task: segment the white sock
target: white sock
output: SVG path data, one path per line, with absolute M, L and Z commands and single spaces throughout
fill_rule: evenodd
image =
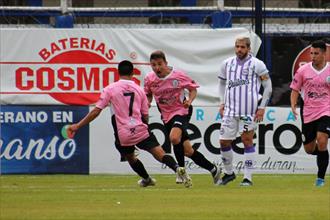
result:
M 225 149 L 221 148 L 222 161 L 223 161 L 225 173 L 230 175 L 231 174 L 233 173 L 233 152 L 231 147 L 226 147 L 224 148 Z
M 255 146 L 245 146 L 244 154 L 245 158 L 244 171 L 244 178 L 248 179 L 248 180 L 252 181 L 252 174 L 253 170 L 255 167 L 256 162 L 255 161 L 255 157 L 256 153 L 255 150 Z

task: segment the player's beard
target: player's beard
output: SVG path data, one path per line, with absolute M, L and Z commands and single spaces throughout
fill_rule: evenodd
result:
M 238 51 L 237 56 L 240 60 L 244 60 L 248 55 L 248 51 L 247 53 L 239 52 Z

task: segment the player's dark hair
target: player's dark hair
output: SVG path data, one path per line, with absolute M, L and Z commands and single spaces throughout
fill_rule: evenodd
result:
M 126 60 L 123 61 L 121 61 L 118 65 L 118 69 L 120 77 L 121 76 L 128 76 L 132 74 L 133 74 L 133 65 L 130 61 Z
M 320 40 L 315 40 L 317 41 L 312 42 L 311 46 L 314 48 L 319 48 L 324 52 L 325 52 L 327 47 L 326 48 L 326 43 L 324 41 Z
M 156 59 L 160 59 L 160 58 L 164 60 L 165 62 L 166 60 L 166 58 L 164 52 L 163 52 L 159 50 L 158 51 L 154 51 L 150 56 L 150 61 Z

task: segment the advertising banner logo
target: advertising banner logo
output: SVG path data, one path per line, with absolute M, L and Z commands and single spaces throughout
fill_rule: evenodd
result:
M 30 105 L 94 105 L 104 87 L 120 79 L 117 67 L 119 62 L 123 60 L 131 60 L 134 65 L 134 81 L 139 85 L 143 86 L 143 79 L 147 73 L 151 71 L 149 56 L 155 50 L 160 49 L 164 51 L 170 66 L 184 71 L 200 84 L 199 94 L 194 103 L 213 106 L 217 99 L 217 75 L 219 66 L 222 60 L 234 55 L 233 45 L 235 37 L 244 34 L 251 37 L 251 51 L 256 53 L 260 44 L 260 40 L 254 33 L 242 28 L 236 28 L 223 30 L 193 29 L 80 29 L 4 29 L 0 29 L 0 38 L 2 43 L 0 49 L 0 64 L 1 74 L 0 86 L 1 104 Z M 196 38 L 201 43 L 196 48 Z
M 42 93 L 47 94 L 61 103 L 69 105 L 88 105 L 93 104 L 97 101 L 102 89 L 111 83 L 119 80 L 119 76 L 117 66 L 117 62 L 112 62 L 116 55 L 116 50 L 108 47 L 106 43 L 83 37 L 72 37 L 70 38 L 65 38 L 52 42 L 46 47 L 42 48 L 38 53 L 39 57 L 44 61 L 40 62 L 22 62 L 13 70 L 15 73 L 15 86 L 19 93 L 29 93 L 34 94 Z M 134 75 L 142 75 L 138 69 L 134 69 Z M 139 85 L 140 81 L 135 78 L 136 81 Z
M 32 106 L 2 106 L 0 113 L 1 132 L 0 147 L 1 174 L 29 173 L 29 174 L 52 173 L 66 173 L 89 174 L 89 127 L 85 126 L 77 134 L 75 139 L 66 139 L 61 133 L 63 127 L 83 117 L 89 111 L 88 107 L 49 106 L 38 107 Z

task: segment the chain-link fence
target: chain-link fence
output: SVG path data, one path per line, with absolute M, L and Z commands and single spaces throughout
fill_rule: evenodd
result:
M 105 9 L 97 14 L 85 14 L 74 12 L 70 12 L 74 17 L 74 24 L 78 27 L 86 27 L 116 25 L 129 25 L 133 26 L 154 24 L 159 25 L 191 25 L 191 24 L 210 27 L 212 22 L 212 15 L 221 1 L 217 0 L 129 0 L 122 1 L 120 0 L 67 0 L 68 6 L 72 8 L 83 8 L 92 11 L 96 9 Z M 323 33 L 330 32 L 330 0 L 260 0 L 263 8 L 262 12 L 263 26 L 265 32 L 270 33 L 288 33 L 292 32 L 301 33 Z M 50 7 L 61 7 L 61 0 L 41 0 L 37 1 L 19 0 L 0 0 L 2 8 L 2 15 L 0 17 L 0 24 L 5 25 L 46 25 L 55 26 L 55 21 L 54 14 L 50 13 L 47 17 L 47 11 L 42 15 L 32 10 L 24 15 L 11 14 L 4 10 L 4 6 L 31 6 L 31 2 L 38 3 L 37 6 Z M 225 11 L 231 14 L 232 27 L 241 26 L 246 27 L 251 29 L 255 29 L 255 20 L 256 0 L 224 0 L 223 2 Z M 193 10 L 189 16 L 180 16 L 180 12 L 173 16 L 168 16 L 161 10 L 150 13 L 145 13 L 145 9 L 152 7 L 179 7 L 188 6 L 205 8 L 205 13 L 196 14 Z M 112 13 L 106 9 L 124 7 L 128 8 L 137 7 L 136 14 L 129 13 L 120 15 Z

